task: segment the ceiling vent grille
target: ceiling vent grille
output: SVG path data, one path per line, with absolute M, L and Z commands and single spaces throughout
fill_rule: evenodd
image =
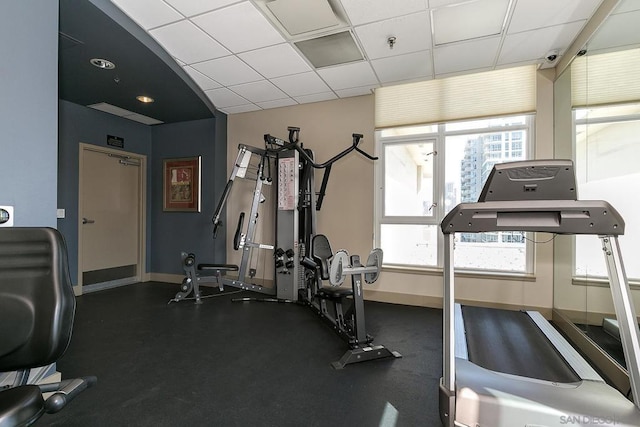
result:
M 348 63 L 363 60 L 363 56 L 350 31 L 346 31 L 338 33 L 293 43 L 300 51 L 311 63 L 315 68 L 319 68 Z

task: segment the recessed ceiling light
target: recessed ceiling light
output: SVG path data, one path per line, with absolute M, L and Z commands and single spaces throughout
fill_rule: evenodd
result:
M 90 63 L 95 66 L 102 69 L 113 69 L 116 67 L 115 64 L 108 60 L 104 59 L 96 58 L 90 59 Z
M 137 100 L 143 103 L 150 103 L 154 102 L 154 99 L 150 97 L 144 96 L 141 95 L 136 97 Z

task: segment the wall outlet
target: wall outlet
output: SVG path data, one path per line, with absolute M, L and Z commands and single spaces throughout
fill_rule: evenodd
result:
M 0 227 L 13 227 L 14 221 L 13 216 L 14 218 L 14 207 L 12 206 L 0 206 Z
M 64 208 L 61 208 L 57 209 L 57 218 L 60 219 L 64 219 L 66 214 L 65 210 Z

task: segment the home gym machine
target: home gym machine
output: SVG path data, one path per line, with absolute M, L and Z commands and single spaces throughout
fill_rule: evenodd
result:
M 249 220 L 244 228 L 244 221 L 245 215 L 243 211 L 240 215 L 234 237 L 233 244 L 234 250 L 242 250 L 242 256 L 240 265 L 224 264 L 196 264 L 196 257 L 194 253 L 181 253 L 182 265 L 186 275 L 181 285 L 181 289 L 170 302 L 178 302 L 184 299 L 195 299 L 195 304 L 201 304 L 202 298 L 199 284 L 214 283 L 223 291 L 225 285 L 271 295 L 275 294 L 273 289 L 252 282 L 257 270 L 249 266 L 256 250 L 273 250 L 275 246 L 256 242 L 255 237 L 259 205 L 265 201 L 263 193 L 263 186 L 272 184 L 271 170 L 272 156 L 266 150 L 241 144 L 230 176 L 212 219 L 213 225 L 213 238 L 217 237 L 218 228 L 222 226 L 221 216 L 234 182 L 236 178 L 251 180 L 255 182 Z M 227 272 L 238 272 L 237 278 L 231 278 L 225 277 Z
M 440 417 L 444 427 L 487 426 L 491 427 L 586 425 L 640 426 L 640 332 L 617 237 L 624 233 L 625 223 L 616 210 L 605 201 L 578 201 L 573 165 L 570 160 L 537 160 L 494 165 L 477 203 L 461 203 L 448 213 L 441 224 L 445 245 L 443 324 L 443 377 L 440 384 Z M 521 312 L 459 305 L 455 303 L 454 282 L 454 236 L 456 232 L 473 233 L 499 231 L 523 231 L 562 234 L 592 234 L 600 237 L 629 375 L 634 403 L 606 383 L 603 379 L 539 312 L 532 311 Z
M 247 228 L 243 229 L 245 214 L 241 212 L 234 238 L 234 250 L 242 249 L 241 265 L 196 264 L 195 255 L 182 253 L 182 261 L 186 276 L 178 293 L 172 301 L 179 301 L 193 294 L 197 304 L 201 302 L 199 283 L 215 283 L 222 289 L 226 285 L 269 295 L 259 301 L 290 302 L 300 303 L 310 307 L 332 326 L 333 330 L 349 343 L 349 349 L 341 359 L 331 365 L 339 369 L 350 363 L 388 357 L 401 357 L 399 353 L 391 351 L 380 345 L 372 345 L 373 337 L 366 334 L 362 284 L 375 282 L 379 276 L 382 263 L 382 250 L 374 249 L 363 266 L 358 255 L 349 256 L 345 250 L 333 254 L 326 236 L 316 234 L 316 211 L 320 210 L 325 194 L 331 168 L 334 163 L 354 151 L 371 160 L 377 159 L 358 148 L 362 135 L 352 134 L 352 145 L 323 163 L 315 163 L 313 152 L 303 147 L 299 140 L 300 128 L 290 127 L 288 141 L 268 135 L 264 135 L 265 149 L 240 145 L 237 159 L 213 218 L 214 236 L 221 225 L 221 215 L 235 178 L 256 179 Z M 259 205 L 265 201 L 262 192 L 263 185 L 275 185 L 277 197 L 273 207 L 275 214 L 275 245 L 254 242 Z M 274 289 L 247 282 L 256 274 L 249 266 L 252 251 L 260 249 L 273 251 L 274 269 Z M 320 191 L 316 194 L 314 176 L 314 169 L 324 170 Z M 225 272 L 238 271 L 238 279 L 223 278 Z M 351 275 L 351 288 L 339 287 Z M 256 298 L 241 298 L 233 301 L 250 301 Z M 250 166 L 253 157 L 259 159 L 256 165 Z
M 324 163 L 315 163 L 313 151 L 303 148 L 299 141 L 299 128 L 289 127 L 289 142 L 265 134 L 265 142 L 268 152 L 277 154 L 277 189 L 278 199 L 276 229 L 276 278 L 278 301 L 283 299 L 300 302 L 308 306 L 330 325 L 335 332 L 348 343 L 349 348 L 340 360 L 333 362 L 332 366 L 337 369 L 343 369 L 347 364 L 390 357 L 402 357 L 399 353 L 388 349 L 381 345 L 372 345 L 373 337 L 366 333 L 362 284 L 376 282 L 380 272 L 383 254 L 381 249 L 373 249 L 363 267 L 357 254 L 350 256 L 343 250 L 333 254 L 327 237 L 316 232 L 316 212 L 321 209 L 332 165 L 352 151 L 356 151 L 371 160 L 378 160 L 357 147 L 363 135 L 353 133 L 351 146 Z M 315 169 L 324 169 L 321 187 L 316 199 L 314 174 Z M 351 276 L 351 287 L 340 287 L 347 276 Z M 330 285 L 323 285 L 328 280 Z

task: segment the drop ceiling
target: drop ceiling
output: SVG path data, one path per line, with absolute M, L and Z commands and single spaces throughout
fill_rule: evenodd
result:
M 561 58 L 605 0 L 304 0 L 110 0 L 86 0 L 82 1 L 61 0 L 61 29 L 64 23 L 63 5 L 75 10 L 77 3 L 90 3 L 104 10 L 113 8 L 109 14 L 138 39 L 147 37 L 146 46 L 155 45 L 156 67 L 176 71 L 181 83 L 166 77 L 157 89 L 160 93 L 172 86 L 195 89 L 198 107 L 230 114 L 370 94 L 377 87 L 537 63 L 542 68 L 554 67 L 559 59 L 551 63 L 544 58 L 554 49 Z M 610 19 L 640 22 L 640 1 L 622 0 Z M 625 35 L 616 27 L 607 30 L 610 38 L 639 38 L 633 24 Z M 106 103 L 130 110 L 133 106 L 111 102 L 106 98 L 91 100 L 93 104 Z M 158 98 L 150 87 L 146 95 Z M 121 43 L 119 48 L 125 52 L 129 46 Z M 607 23 L 599 32 L 606 34 Z M 317 49 L 316 53 L 311 52 L 310 45 Z M 182 99 L 177 105 L 186 105 Z

